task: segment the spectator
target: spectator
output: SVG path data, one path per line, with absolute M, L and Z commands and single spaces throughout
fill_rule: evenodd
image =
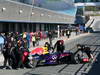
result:
M 66 36 L 69 38 L 71 34 L 71 30 L 67 29 L 66 32 Z
M 52 45 L 52 32 L 50 31 L 49 30 L 48 35 L 49 40 L 51 47 Z
M 17 64 L 17 67 L 18 69 L 22 67 L 23 69 L 24 67 L 24 65 L 22 59 L 24 50 L 22 46 L 22 42 L 23 41 L 19 40 L 15 49 L 16 54 L 16 58 L 17 62 L 16 60 Z
M 62 32 L 62 36 L 64 36 L 65 31 L 63 29 Z
M 2 51 L 4 43 L 4 39 L 5 40 L 3 35 L 2 34 L 1 32 L 0 35 L 0 51 Z
M 36 41 L 36 36 L 34 35 L 32 35 L 32 39 L 33 47 L 35 47 Z
M 8 68 L 7 67 L 7 61 L 8 63 L 9 68 L 11 68 L 11 63 L 10 58 L 11 60 L 11 53 L 10 55 L 11 52 L 12 44 L 13 43 L 9 42 L 5 45 L 5 50 L 3 50 L 3 53 L 2 51 L 4 58 L 4 69 Z
M 22 41 L 24 42 L 22 44 L 24 48 L 28 48 L 27 43 L 27 39 L 25 38 L 24 37 Z
M 27 41 L 27 45 L 29 49 L 30 47 L 30 38 L 31 38 L 29 33 L 27 33 L 26 37 Z
M 79 25 L 80 33 L 82 33 L 86 30 L 85 29 L 84 25 Z

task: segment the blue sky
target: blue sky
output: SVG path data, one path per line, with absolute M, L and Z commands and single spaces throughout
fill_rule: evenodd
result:
M 67 14 L 68 15 L 75 16 L 77 10 L 74 5 L 74 3 L 73 5 L 74 0 L 36 0 L 36 4 L 41 4 L 41 7 L 44 8 L 49 9 L 55 11 L 59 13 Z
M 56 11 L 59 13 L 67 14 L 68 15 L 75 16 L 77 11 L 77 8 L 75 6 L 74 8 L 68 9 L 61 11 Z

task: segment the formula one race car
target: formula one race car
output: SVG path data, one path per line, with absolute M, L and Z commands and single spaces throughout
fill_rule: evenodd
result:
M 37 65 L 42 65 L 40 64 L 44 65 L 57 64 L 62 64 L 66 63 L 66 64 L 71 62 L 71 58 L 72 54 L 71 52 L 66 52 L 62 53 L 57 53 L 47 54 L 43 55 L 42 53 L 42 55 L 36 54 L 32 55 L 32 64 L 34 69 Z

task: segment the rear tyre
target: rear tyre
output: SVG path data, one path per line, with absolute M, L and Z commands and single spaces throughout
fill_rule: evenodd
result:
M 76 64 L 80 64 L 79 55 L 80 54 L 76 54 L 74 57 L 75 62 Z

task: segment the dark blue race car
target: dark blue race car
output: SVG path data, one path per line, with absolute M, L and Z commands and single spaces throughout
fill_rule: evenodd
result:
M 58 64 L 66 64 L 70 62 L 71 62 L 71 58 L 73 54 L 72 52 L 66 52 L 62 53 L 55 53 L 51 54 L 39 55 L 38 54 L 32 55 L 32 61 L 31 62 L 34 68 L 38 65 L 42 65 L 40 64 L 45 65 Z

